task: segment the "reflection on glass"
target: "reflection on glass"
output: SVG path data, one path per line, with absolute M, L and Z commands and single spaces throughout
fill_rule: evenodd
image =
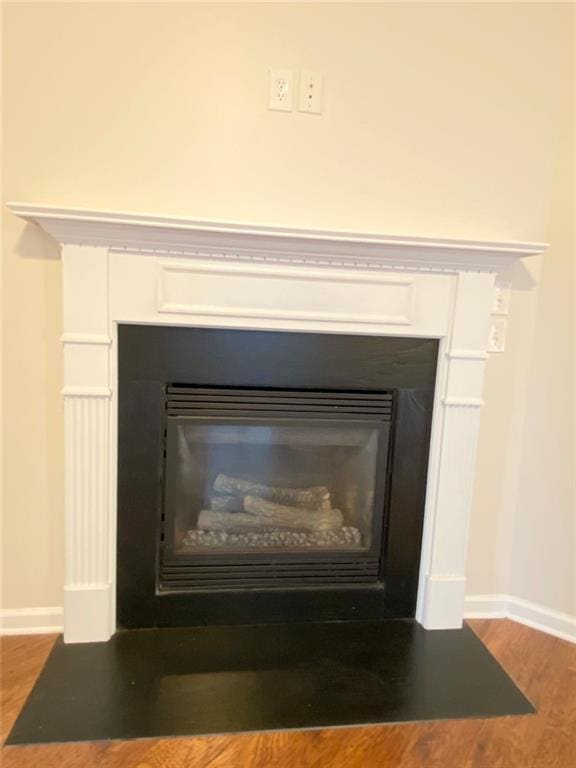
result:
M 217 552 L 332 550 L 367 550 L 371 544 L 378 437 L 377 428 L 356 424 L 332 426 L 316 422 L 303 425 L 201 424 L 190 419 L 182 418 L 177 420 L 174 445 L 175 471 L 171 474 L 176 553 Z

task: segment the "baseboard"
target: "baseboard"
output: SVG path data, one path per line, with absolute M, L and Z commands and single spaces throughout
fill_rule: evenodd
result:
M 41 608 L 6 609 L 0 610 L 0 635 L 17 635 L 61 633 L 63 629 L 63 607 L 43 607 Z
M 576 644 L 576 617 L 509 595 L 495 594 L 493 595 L 470 595 L 465 598 L 465 618 L 508 618 L 536 629 Z
M 465 598 L 465 618 L 484 618 L 488 619 L 509 618 L 518 622 L 568 641 L 576 643 L 576 618 L 564 613 L 552 610 L 543 606 L 508 595 L 495 594 L 493 595 L 470 595 Z M 59 607 L 8 609 L 0 610 L 0 635 L 14 635 L 59 633 L 63 632 L 63 608 Z
M 474 619 L 489 619 L 504 618 L 508 617 L 508 609 L 510 600 L 510 596 L 499 594 L 481 594 L 479 595 L 470 595 L 465 597 L 464 612 L 464 617 Z

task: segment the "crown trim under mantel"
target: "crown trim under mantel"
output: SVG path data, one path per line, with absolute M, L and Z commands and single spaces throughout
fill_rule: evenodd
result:
M 474 241 L 428 237 L 412 237 L 345 231 L 331 231 L 207 221 L 124 212 L 97 211 L 14 202 L 6 204 L 13 214 L 38 225 L 62 245 L 100 246 L 115 250 L 146 253 L 196 255 L 227 259 L 234 258 L 255 261 L 283 261 L 305 264 L 353 264 L 370 268 L 499 272 L 517 259 L 542 253 L 548 246 L 542 243 Z

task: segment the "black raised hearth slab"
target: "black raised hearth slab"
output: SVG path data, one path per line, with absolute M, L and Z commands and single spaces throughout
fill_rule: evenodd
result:
M 124 631 L 117 634 L 107 643 L 65 645 L 59 638 L 6 743 L 17 744 L 190 735 L 275 729 L 312 728 L 360 724 L 528 714 L 535 710 L 471 630 L 425 631 L 411 619 L 373 622 L 317 623 Z

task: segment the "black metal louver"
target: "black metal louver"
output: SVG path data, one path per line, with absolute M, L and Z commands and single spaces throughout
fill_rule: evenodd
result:
M 167 416 L 201 415 L 212 416 L 233 415 L 248 412 L 258 416 L 272 415 L 277 418 L 279 414 L 288 418 L 332 418 L 357 420 L 365 417 L 380 421 L 390 421 L 392 410 L 392 393 L 353 392 L 355 393 L 299 390 L 262 390 L 215 388 L 204 388 L 169 386 L 167 390 Z
M 313 556 L 301 556 L 293 562 L 287 562 L 285 555 L 278 554 L 266 560 L 257 560 L 252 554 L 250 560 L 244 562 L 223 556 L 218 557 L 218 563 L 213 555 L 211 563 L 164 563 L 162 570 L 162 590 L 220 589 L 271 588 L 292 588 L 312 586 L 353 586 L 376 583 L 379 575 L 379 562 L 378 558 L 344 561 L 336 559 L 317 562 Z

